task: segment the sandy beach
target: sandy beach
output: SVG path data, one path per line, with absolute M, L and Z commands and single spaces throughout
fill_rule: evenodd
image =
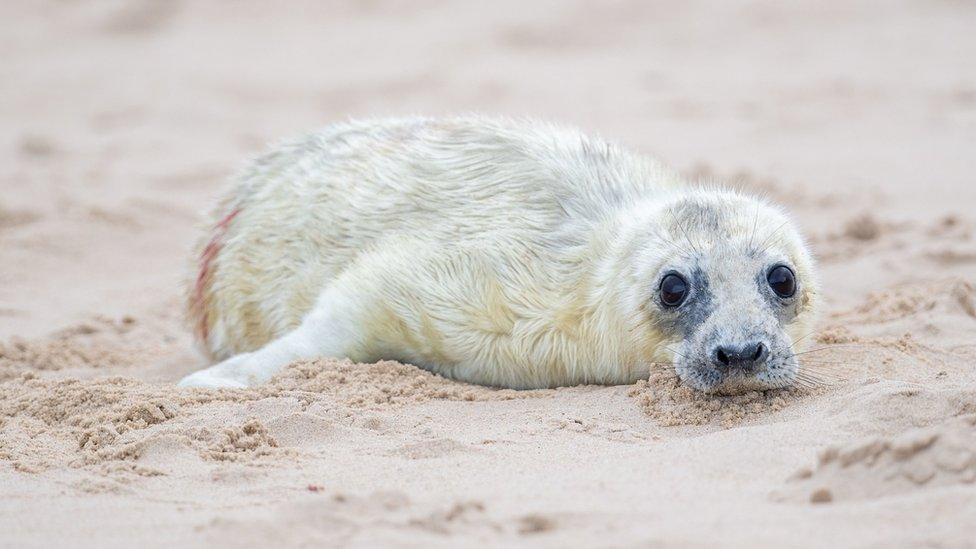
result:
M 962 0 L 823 2 L 470 2 L 373 0 L 353 3 L 23 0 L 0 4 L 0 547 L 513 546 L 685 547 L 976 546 L 976 4 Z M 265 387 L 215 390 L 176 388 L 179 378 L 207 365 L 182 318 L 182 286 L 205 213 L 232 173 L 271 144 L 349 117 L 467 112 L 528 116 L 574 125 L 665 161 L 695 180 L 708 179 L 770 197 L 793 213 L 819 260 L 826 310 L 802 363 L 822 384 L 734 397 L 704 396 L 681 386 L 666 368 L 633 386 L 588 386 L 532 391 L 497 390 L 458 383 L 394 361 L 365 365 L 327 359 L 295 363 Z

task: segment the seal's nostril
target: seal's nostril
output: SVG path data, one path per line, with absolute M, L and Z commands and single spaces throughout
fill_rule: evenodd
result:
M 763 343 L 756 342 L 739 347 L 727 346 L 720 346 L 715 349 L 713 356 L 713 364 L 722 371 L 729 368 L 750 371 L 764 363 L 769 355 L 769 348 Z
M 757 343 L 755 353 L 753 354 L 752 359 L 755 362 L 759 362 L 764 356 L 766 352 L 765 344 L 761 343 Z
M 728 353 L 721 347 L 716 350 L 716 357 L 719 362 L 727 366 L 731 364 L 731 359 Z

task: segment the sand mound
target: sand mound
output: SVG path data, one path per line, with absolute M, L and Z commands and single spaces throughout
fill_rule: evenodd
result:
M 393 491 L 379 492 L 361 496 L 341 494 L 318 494 L 319 489 L 310 487 L 309 494 L 303 495 L 299 501 L 279 506 L 270 517 L 266 515 L 214 520 L 201 529 L 214 544 L 240 546 L 295 545 L 313 542 L 317 545 L 351 544 L 357 546 L 394 546 L 408 536 L 414 546 L 444 545 L 456 536 L 491 537 L 497 541 L 505 539 L 512 541 L 524 536 L 531 536 L 550 531 L 557 527 L 556 521 L 544 516 L 532 514 L 510 517 L 500 517 L 491 513 L 481 501 L 463 500 L 451 503 L 414 501 L 405 493 Z
M 870 379 L 858 386 L 844 388 L 822 403 L 820 417 L 828 417 L 846 432 L 870 435 L 901 432 L 941 424 L 945 419 L 976 413 L 976 390 L 969 386 L 934 387 L 927 385 L 902 381 Z
M 37 472 L 59 464 L 77 467 L 115 461 L 138 461 L 148 450 L 164 440 L 198 455 L 201 459 L 225 461 L 256 460 L 266 456 L 282 457 L 276 439 L 263 422 L 236 414 L 231 423 L 215 428 L 213 422 L 198 423 L 195 419 L 209 412 L 214 403 L 258 404 L 262 402 L 286 401 L 290 404 L 277 410 L 275 416 L 313 407 L 318 415 L 336 420 L 350 415 L 349 409 L 390 409 L 434 400 L 479 401 L 523 399 L 551 395 L 553 391 L 515 391 L 473 386 L 452 381 L 412 366 L 388 361 L 370 365 L 324 359 L 294 363 L 268 385 L 253 389 L 225 390 L 180 389 L 172 386 L 154 385 L 120 377 L 94 380 L 41 380 L 30 370 L 0 385 L 0 424 L 5 428 L 0 437 L 0 459 L 10 460 L 20 471 Z M 288 433 L 316 429 L 316 415 L 301 417 L 298 425 L 289 425 L 287 417 L 274 420 L 289 439 L 302 440 Z M 163 474 L 159 469 L 149 469 L 152 474 Z M 55 360 L 38 364 L 60 364 Z
M 278 396 L 284 394 L 304 398 L 309 397 L 317 399 L 328 398 L 345 406 L 361 408 L 396 406 L 419 403 L 435 399 L 470 401 L 506 400 L 540 397 L 550 395 L 551 390 L 521 391 L 506 389 L 496 389 L 457 382 L 414 366 L 391 361 L 384 361 L 373 364 L 359 364 L 346 360 L 317 359 L 309 361 L 300 361 L 291 365 L 266 386 L 258 389 L 263 396 Z
M 880 437 L 853 444 L 829 447 L 822 452 L 815 469 L 802 469 L 794 475 L 792 482 L 799 484 L 791 497 L 816 503 L 886 497 L 924 488 L 928 489 L 976 482 L 976 416 L 968 416 L 934 427 L 909 431 L 892 437 Z
M 871 353 L 853 352 L 846 354 L 863 358 L 865 354 L 873 355 L 887 364 L 909 358 L 933 368 L 936 373 L 959 359 L 958 351 L 972 357 L 972 337 L 968 332 L 976 328 L 976 288 L 970 280 L 959 277 L 941 277 L 930 280 L 906 282 L 871 292 L 856 306 L 833 314 L 831 326 L 822 331 L 821 335 L 831 334 L 848 339 L 849 351 L 855 351 L 854 346 L 861 346 L 863 351 L 874 349 Z M 838 353 L 817 353 L 810 358 L 837 360 Z M 914 369 L 915 373 L 923 373 L 925 369 Z
M 137 462 L 152 444 L 174 434 L 185 447 L 197 452 L 203 459 L 226 460 L 238 459 L 239 454 L 248 452 L 248 457 L 259 457 L 277 445 L 259 422 L 249 420 L 215 429 L 198 428 L 186 413 L 186 407 L 203 404 L 201 399 L 189 399 L 175 388 L 155 386 L 123 378 L 84 381 L 73 379 L 58 381 L 36 379 L 33 374 L 28 373 L 0 385 L 0 419 L 5 429 L 0 436 L 1 458 L 11 461 L 20 471 L 37 472 L 59 465 L 79 467 L 117 461 Z M 216 391 L 208 401 L 212 402 L 241 397 Z M 142 474 L 163 474 L 157 469 L 137 467 Z
M 140 326 L 136 319 L 127 316 L 117 320 L 103 317 L 95 317 L 90 320 L 59 331 L 46 338 L 34 340 L 14 338 L 7 342 L 0 342 L 0 380 L 12 378 L 24 371 L 37 370 L 57 370 L 91 368 L 125 368 L 138 364 L 144 364 L 165 353 L 159 340 L 160 336 L 149 327 Z
M 751 418 L 769 414 L 783 409 L 799 398 L 817 390 L 811 389 L 790 388 L 764 391 L 755 391 L 733 396 L 707 395 L 692 389 L 682 383 L 672 368 L 653 371 L 647 381 L 640 381 L 627 393 L 635 399 L 642 411 L 662 426 L 681 426 L 715 424 L 727 427 L 739 424 Z
M 923 284 L 909 284 L 901 285 L 870 294 L 861 305 L 854 309 L 851 314 L 858 315 L 867 320 L 875 322 L 886 322 L 924 313 L 934 312 L 952 315 L 962 315 L 976 320 L 976 289 L 970 281 L 954 278 L 941 280 L 928 281 Z

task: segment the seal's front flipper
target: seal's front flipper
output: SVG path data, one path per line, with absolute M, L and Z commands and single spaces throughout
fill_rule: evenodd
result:
M 315 307 L 303 320 L 297 328 L 255 351 L 238 354 L 215 365 L 185 377 L 179 382 L 179 386 L 198 387 L 247 387 L 265 383 L 289 364 L 297 360 L 317 358 L 322 356 L 340 358 L 347 356 L 351 343 L 360 339 L 356 330 L 359 320 L 357 314 L 358 301 L 342 295 L 337 289 L 327 289 L 320 297 Z
M 221 388 L 236 388 L 247 387 L 246 376 L 242 376 L 248 368 L 242 367 L 242 363 L 248 359 L 252 353 L 244 353 L 230 358 L 214 366 L 199 371 L 185 377 L 178 383 L 179 386 L 188 387 Z

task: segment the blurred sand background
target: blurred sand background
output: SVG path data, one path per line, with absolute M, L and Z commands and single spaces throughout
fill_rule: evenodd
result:
M 976 239 L 976 4 L 963 0 L 848 2 L 475 2 L 417 1 L 309 2 L 21 1 L 0 2 L 0 546 L 210 546 L 325 545 L 754 546 L 974 546 L 976 523 Z M 828 309 L 806 365 L 832 381 L 820 389 L 712 400 L 671 388 L 666 378 L 627 387 L 584 387 L 520 393 L 464 386 L 394 362 L 370 366 L 324 361 L 294 365 L 267 388 L 235 391 L 176 390 L 172 382 L 204 365 L 180 319 L 180 284 L 201 215 L 229 174 L 268 144 L 352 116 L 469 112 L 532 116 L 579 126 L 660 158 L 694 177 L 713 177 L 771 196 L 795 213 L 820 259 Z

